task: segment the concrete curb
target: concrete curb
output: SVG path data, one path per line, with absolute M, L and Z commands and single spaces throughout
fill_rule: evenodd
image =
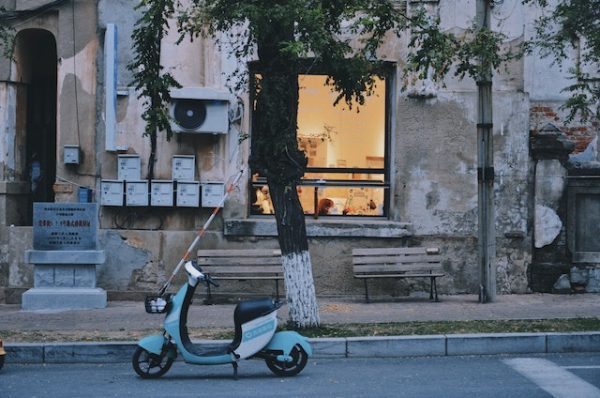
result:
M 525 354 L 600 352 L 600 332 L 576 332 L 574 333 L 516 333 L 409 336 L 332 338 L 320 338 L 310 339 L 315 358 L 390 358 L 436 356 Z M 7 363 L 49 364 L 54 363 L 102 363 L 129 362 L 136 347 L 136 342 L 90 342 L 81 343 L 5 343 Z M 199 345 L 210 345 L 216 342 L 198 341 Z

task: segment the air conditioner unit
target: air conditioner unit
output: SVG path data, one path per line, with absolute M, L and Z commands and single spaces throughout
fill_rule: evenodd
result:
M 225 134 L 229 132 L 229 107 L 232 96 L 228 92 L 202 87 L 186 87 L 181 89 L 173 89 L 170 94 L 171 98 L 170 108 L 171 124 L 172 131 L 178 133 L 202 133 Z

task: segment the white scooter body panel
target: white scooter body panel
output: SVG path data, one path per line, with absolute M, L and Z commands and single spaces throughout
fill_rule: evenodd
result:
M 274 311 L 269 314 L 257 318 L 245 323 L 241 325 L 242 335 L 242 340 L 235 352 L 242 359 L 244 359 L 252 356 L 265 347 L 272 338 L 277 328 L 277 311 Z

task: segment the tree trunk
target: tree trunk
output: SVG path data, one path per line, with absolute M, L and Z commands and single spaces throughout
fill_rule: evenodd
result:
M 312 266 L 308 247 L 304 214 L 297 194 L 296 185 L 286 186 L 270 182 L 269 186 L 272 200 L 274 206 L 280 247 L 282 251 L 282 259 L 286 291 L 286 295 L 290 318 L 295 325 L 302 328 L 318 326 L 320 322 L 312 272 Z
M 298 149 L 297 138 L 298 82 L 297 59 L 287 57 L 280 53 L 280 44 L 286 40 L 293 40 L 293 25 L 273 21 L 269 26 L 271 31 L 259 40 L 258 51 L 260 62 L 260 76 L 257 80 L 255 102 L 256 111 L 253 118 L 250 165 L 253 172 L 258 172 L 267 179 L 273 204 L 277 226 L 279 243 L 282 253 L 283 270 L 290 321 L 300 328 L 319 326 L 319 317 L 306 232 L 305 218 L 296 188 L 304 173 L 307 162 L 305 155 Z

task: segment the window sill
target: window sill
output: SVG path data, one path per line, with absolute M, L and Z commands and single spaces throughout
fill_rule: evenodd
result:
M 386 220 L 360 220 L 356 219 L 338 220 L 330 220 L 322 219 L 316 220 L 307 218 L 306 224 L 308 237 L 343 237 L 376 238 L 398 238 L 407 237 L 412 235 L 409 231 L 411 224 Z M 224 236 L 277 236 L 277 229 L 274 219 L 260 219 L 230 219 L 225 221 L 224 230 Z

